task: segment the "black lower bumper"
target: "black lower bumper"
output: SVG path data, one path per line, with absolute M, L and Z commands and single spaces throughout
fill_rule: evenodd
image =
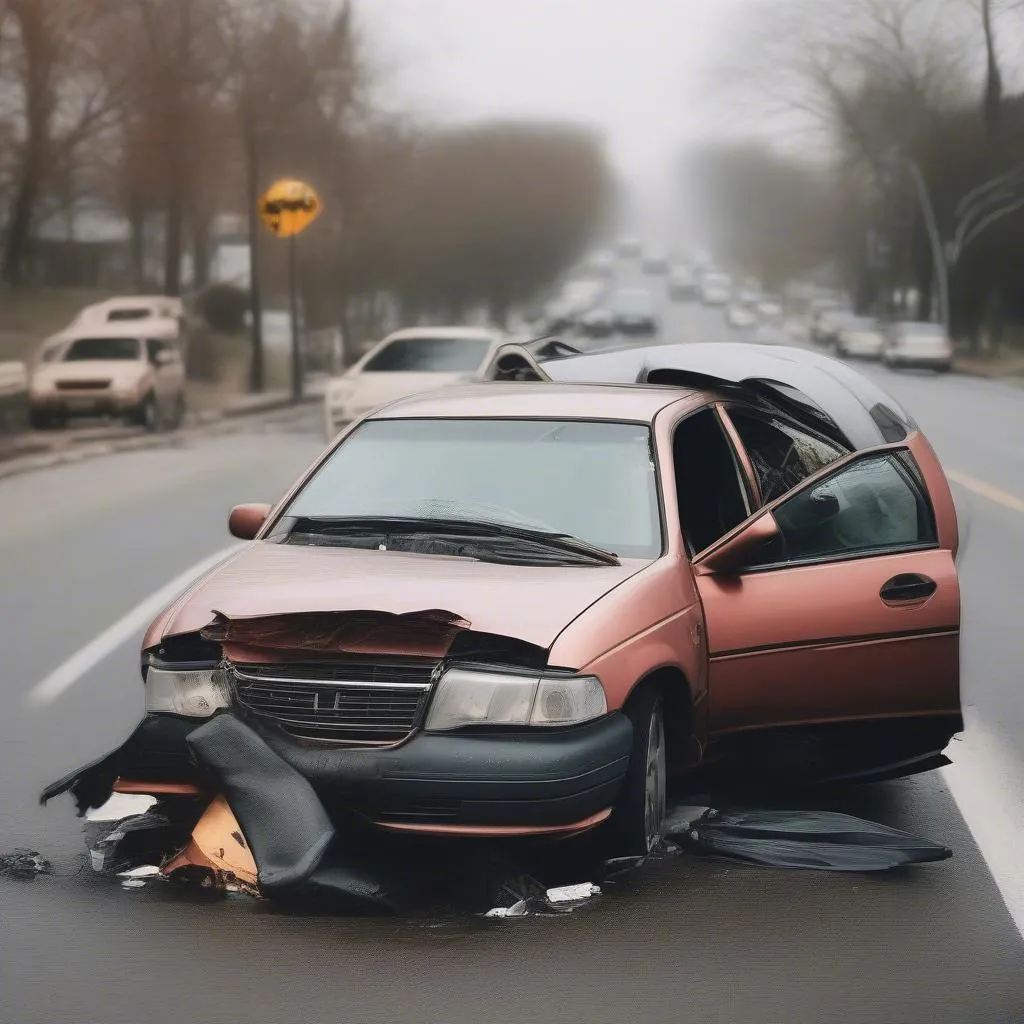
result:
M 261 720 L 224 713 L 239 729 L 251 734 L 311 785 L 331 817 L 354 810 L 379 823 L 435 825 L 521 826 L 525 827 L 573 825 L 606 809 L 614 802 L 626 771 L 632 743 L 632 725 L 621 712 L 569 729 L 439 734 L 421 734 L 395 748 L 347 748 L 299 741 Z M 190 744 L 190 736 L 210 722 L 159 714 L 147 716 L 124 745 L 110 755 L 46 788 L 43 801 L 70 789 L 82 811 L 103 804 L 118 776 L 150 782 L 194 782 L 200 784 L 208 777 L 201 750 Z

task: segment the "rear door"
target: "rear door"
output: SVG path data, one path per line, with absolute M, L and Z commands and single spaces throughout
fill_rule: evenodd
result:
M 703 552 L 693 559 L 706 619 L 709 662 L 709 732 L 717 737 L 746 730 L 897 716 L 959 715 L 959 643 L 960 597 L 954 558 L 957 540 L 951 494 L 929 444 L 918 433 L 903 442 L 840 457 L 785 491 L 725 537 L 723 542 L 760 516 L 774 515 L 781 536 L 736 574 L 715 574 L 702 565 Z

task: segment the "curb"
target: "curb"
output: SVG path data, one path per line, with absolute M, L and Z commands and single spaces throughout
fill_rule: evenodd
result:
M 297 405 L 287 398 L 243 408 L 224 410 L 197 415 L 192 424 L 178 431 L 167 432 L 127 434 L 123 431 L 80 440 L 66 439 L 64 444 L 57 446 L 37 442 L 11 454 L 0 451 L 0 480 L 17 475 L 121 452 L 159 449 L 183 446 L 194 438 L 218 434 L 217 426 L 228 426 L 250 417 L 257 417 L 276 412 L 304 407 L 322 400 L 322 395 L 305 396 Z

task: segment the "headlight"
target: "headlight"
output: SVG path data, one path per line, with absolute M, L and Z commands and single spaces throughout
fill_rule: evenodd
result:
M 331 385 L 327 392 L 327 397 L 329 405 L 338 405 L 343 404 L 351 398 L 356 388 L 355 382 L 348 380 L 344 380 Z
M 453 668 L 443 674 L 435 695 L 424 727 L 429 731 L 445 731 L 469 725 L 563 726 L 578 724 L 601 716 L 608 711 L 604 690 L 599 679 L 593 676 L 531 674 L 470 668 Z
M 218 668 L 159 668 L 150 664 L 145 678 L 146 711 L 169 713 L 192 717 L 210 717 L 217 709 L 227 707 L 231 702 L 231 691 L 224 671 Z

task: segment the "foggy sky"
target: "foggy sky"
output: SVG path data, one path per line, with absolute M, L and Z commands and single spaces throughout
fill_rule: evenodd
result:
M 494 116 L 535 116 L 574 119 L 594 125 L 606 135 L 609 154 L 620 173 L 644 193 L 661 192 L 674 172 L 682 140 L 706 131 L 712 104 L 706 96 L 709 66 L 728 45 L 730 21 L 742 0 L 354 0 L 388 99 L 437 119 L 456 120 Z

